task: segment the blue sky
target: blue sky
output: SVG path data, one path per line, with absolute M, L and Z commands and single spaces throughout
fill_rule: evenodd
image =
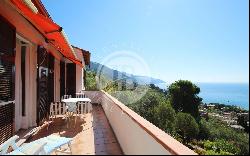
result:
M 181 79 L 186 79 L 195 82 L 249 82 L 249 0 L 136 0 L 62 0 L 58 1 L 52 0 L 42 0 L 54 21 L 63 27 L 71 43 L 74 45 L 90 51 L 91 53 L 91 60 L 96 62 L 105 63 L 109 66 L 115 68 L 114 63 L 119 70 L 121 58 L 110 61 L 110 56 L 124 51 L 135 55 L 146 64 L 151 72 L 145 72 L 143 64 L 141 67 L 132 63 L 138 61 L 135 59 L 124 58 L 123 61 L 135 68 L 133 69 L 124 67 L 120 69 L 128 72 L 132 71 L 133 74 L 146 75 L 161 79 L 167 82 L 171 82 Z

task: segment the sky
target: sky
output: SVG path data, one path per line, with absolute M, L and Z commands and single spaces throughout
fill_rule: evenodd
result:
M 139 75 L 144 75 L 158 78 L 170 83 L 180 79 L 190 80 L 194 82 L 202 82 L 249 83 L 249 0 L 134 0 L 62 0 L 58 1 L 54 0 L 42 0 L 43 3 L 54 21 L 61 26 L 62 26 L 68 37 L 72 45 L 91 51 L 91 61 L 102 63 L 112 68 Z

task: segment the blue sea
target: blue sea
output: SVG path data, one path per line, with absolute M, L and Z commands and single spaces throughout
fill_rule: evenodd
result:
M 246 84 L 242 83 L 196 83 L 197 86 L 200 87 L 201 91 L 199 95 L 203 100 L 204 103 L 219 103 L 229 105 L 235 105 L 245 109 L 249 110 L 249 84 L 245 83 Z M 159 87 L 163 89 L 165 89 L 170 85 L 164 84 L 158 84 Z

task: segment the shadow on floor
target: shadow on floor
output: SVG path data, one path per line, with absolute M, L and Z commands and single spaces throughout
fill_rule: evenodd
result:
M 48 125 L 47 123 L 43 123 L 45 124 L 41 126 L 41 128 L 36 134 L 26 141 L 27 143 L 41 138 L 46 137 L 52 134 L 56 134 L 61 136 L 64 137 L 74 138 L 76 135 L 83 131 L 83 125 L 87 122 L 83 119 L 84 120 L 79 120 L 78 118 L 76 125 L 75 122 L 75 117 L 73 117 L 69 120 L 68 125 L 69 123 L 69 127 L 67 127 L 67 123 L 65 119 L 59 118 L 53 119 L 55 120 L 51 123 L 50 124 L 48 129 L 47 130 Z
M 117 140 L 106 116 L 104 110 L 103 112 L 102 106 L 98 105 L 97 106 L 93 105 L 93 109 L 92 113 L 84 114 L 82 119 L 77 118 L 77 121 L 75 125 L 75 117 L 72 117 L 69 123 L 69 128 L 67 128 L 67 123 L 62 119 L 58 118 L 52 123 L 50 125 L 48 131 L 46 125 L 41 128 L 29 141 L 33 141 L 43 137 L 47 137 L 49 135 L 54 134 L 59 135 L 63 137 L 68 137 L 73 138 L 72 144 L 72 153 L 75 155 L 84 155 L 88 154 L 93 155 L 122 155 L 123 153 Z

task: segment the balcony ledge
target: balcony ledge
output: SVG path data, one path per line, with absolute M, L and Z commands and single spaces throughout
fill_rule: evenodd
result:
M 124 154 L 157 154 L 172 155 L 170 154 L 177 155 L 197 155 L 195 152 L 184 145 L 145 119 L 132 110 L 112 96 L 102 90 L 103 91 L 83 91 L 89 98 L 91 98 L 93 103 L 97 103 L 101 104 L 104 111 L 111 126 L 122 149 Z

